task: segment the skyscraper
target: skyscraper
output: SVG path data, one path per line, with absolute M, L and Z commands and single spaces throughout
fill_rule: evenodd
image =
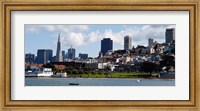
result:
M 132 38 L 129 36 L 125 36 L 124 39 L 124 50 L 127 50 L 132 49 Z
M 88 54 L 84 54 L 80 53 L 79 54 L 80 59 L 87 59 L 88 58 Z
M 165 35 L 166 43 L 169 43 L 173 41 L 174 39 L 175 41 L 175 28 L 170 28 L 172 29 L 166 29 Z
M 154 42 L 152 38 L 149 38 L 148 41 L 148 45 L 150 49 L 154 44 Z
M 53 51 L 54 50 L 47 49 L 46 52 L 46 61 L 49 62 L 50 61 L 51 62 L 52 61 Z
M 37 54 L 37 60 L 36 60 L 38 64 L 46 64 L 47 63 L 46 58 L 46 50 L 44 49 L 38 49 Z
M 104 56 L 108 51 L 112 51 L 113 49 L 113 41 L 109 38 L 103 38 L 105 39 L 101 40 L 101 52 Z
M 65 55 L 65 51 L 62 51 L 63 62 L 66 56 Z
M 71 48 L 68 49 L 68 58 L 74 60 L 75 58 L 75 49 L 71 47 Z
M 25 61 L 26 63 L 30 63 L 30 64 L 34 63 L 35 55 L 30 53 L 26 54 L 25 55 Z
M 62 62 L 63 60 L 61 49 L 60 37 L 60 33 L 58 37 L 57 47 L 56 58 L 56 62 Z

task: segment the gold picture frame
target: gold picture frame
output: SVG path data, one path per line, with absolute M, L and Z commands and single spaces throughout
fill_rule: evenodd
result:
M 133 0 L 129 1 L 117 0 L 93 0 L 95 1 L 85 0 L 81 1 L 81 0 L 74 1 L 66 0 L 56 0 L 59 2 L 54 2 L 54 0 L 42 0 L 38 1 L 30 0 L 3 0 L 0 4 L 2 6 L 1 10 L 1 14 L 2 18 L 0 18 L 1 23 L 2 23 L 0 32 L 1 34 L 0 49 L 1 53 L 0 58 L 1 63 L 0 84 L 1 89 L 0 94 L 1 95 L 0 102 L 0 108 L 3 110 L 25 110 L 29 109 L 36 110 L 75 110 L 73 111 L 82 110 L 121 110 L 119 111 L 128 110 L 140 111 L 147 110 L 152 110 L 152 111 L 165 109 L 166 110 L 194 111 L 199 110 L 200 106 L 199 95 L 199 81 L 200 83 L 199 68 L 198 69 L 200 57 L 198 56 L 199 50 L 199 38 L 198 32 L 200 32 L 199 23 L 199 16 L 200 8 L 199 10 L 200 0 L 187 0 L 181 1 L 177 0 L 173 1 L 169 0 L 161 1 L 163 0 L 151 0 L 147 2 L 144 0 Z M 64 11 L 71 10 L 69 11 L 82 10 L 86 11 L 90 10 L 97 11 L 101 10 L 106 11 L 112 10 L 119 11 L 149 11 L 147 10 L 156 11 L 189 11 L 190 34 L 190 85 L 190 91 L 189 96 L 190 100 L 186 101 L 176 100 L 175 101 L 171 100 L 167 101 L 163 100 L 155 101 L 144 101 L 140 100 L 134 101 L 127 101 L 123 100 L 119 101 L 63 101 L 56 100 L 52 101 L 34 101 L 28 100 L 24 101 L 20 100 L 11 100 L 11 63 L 11 15 L 11 11 L 23 11 L 26 10 L 49 11 Z

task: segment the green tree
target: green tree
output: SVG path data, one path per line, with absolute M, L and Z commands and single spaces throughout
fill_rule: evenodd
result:
M 150 73 L 150 76 L 152 76 L 152 72 L 156 69 L 156 64 L 151 62 L 143 62 L 141 67 L 142 71 L 149 73 Z
M 168 68 L 165 70 L 169 71 L 167 69 L 171 69 L 169 68 L 173 66 L 175 69 L 175 57 L 173 55 L 169 55 L 163 54 L 165 55 L 161 55 L 161 59 L 162 59 L 160 62 L 161 69 L 162 67 L 166 67 Z
M 78 74 L 84 74 L 84 71 L 80 70 L 79 72 L 78 70 Z
M 174 47 L 171 51 L 172 54 L 175 54 L 175 49 Z

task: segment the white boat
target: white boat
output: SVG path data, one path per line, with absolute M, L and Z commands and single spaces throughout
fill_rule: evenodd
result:
M 135 81 L 140 82 L 142 81 L 138 79 L 138 80 Z
M 33 72 L 32 71 L 28 71 L 25 73 L 25 77 L 49 77 L 53 75 L 52 69 L 50 68 L 44 68 L 41 70 L 37 70 Z

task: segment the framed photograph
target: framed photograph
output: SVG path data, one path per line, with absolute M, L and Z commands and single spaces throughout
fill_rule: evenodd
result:
M 198 63 L 198 33 L 199 28 L 198 17 L 198 11 L 199 1 L 173 2 L 152 1 L 147 3 L 136 1 L 95 1 L 91 2 L 85 1 L 64 1 L 58 3 L 45 1 L 35 2 L 9 2 L 5 0 L 2 4 L 2 40 L 1 44 L 2 48 L 1 60 L 3 61 L 1 64 L 2 71 L 0 76 L 3 92 L 1 92 L 2 96 L 2 108 L 48 108 L 53 107 L 60 108 L 67 107 L 73 110 L 84 110 L 84 108 L 91 108 L 99 110 L 103 110 L 102 108 L 113 110 L 118 107 L 120 111 L 123 108 L 130 108 L 135 111 L 137 107 L 158 108 L 182 108 L 195 109 L 199 107 L 198 84 L 199 86 Z

